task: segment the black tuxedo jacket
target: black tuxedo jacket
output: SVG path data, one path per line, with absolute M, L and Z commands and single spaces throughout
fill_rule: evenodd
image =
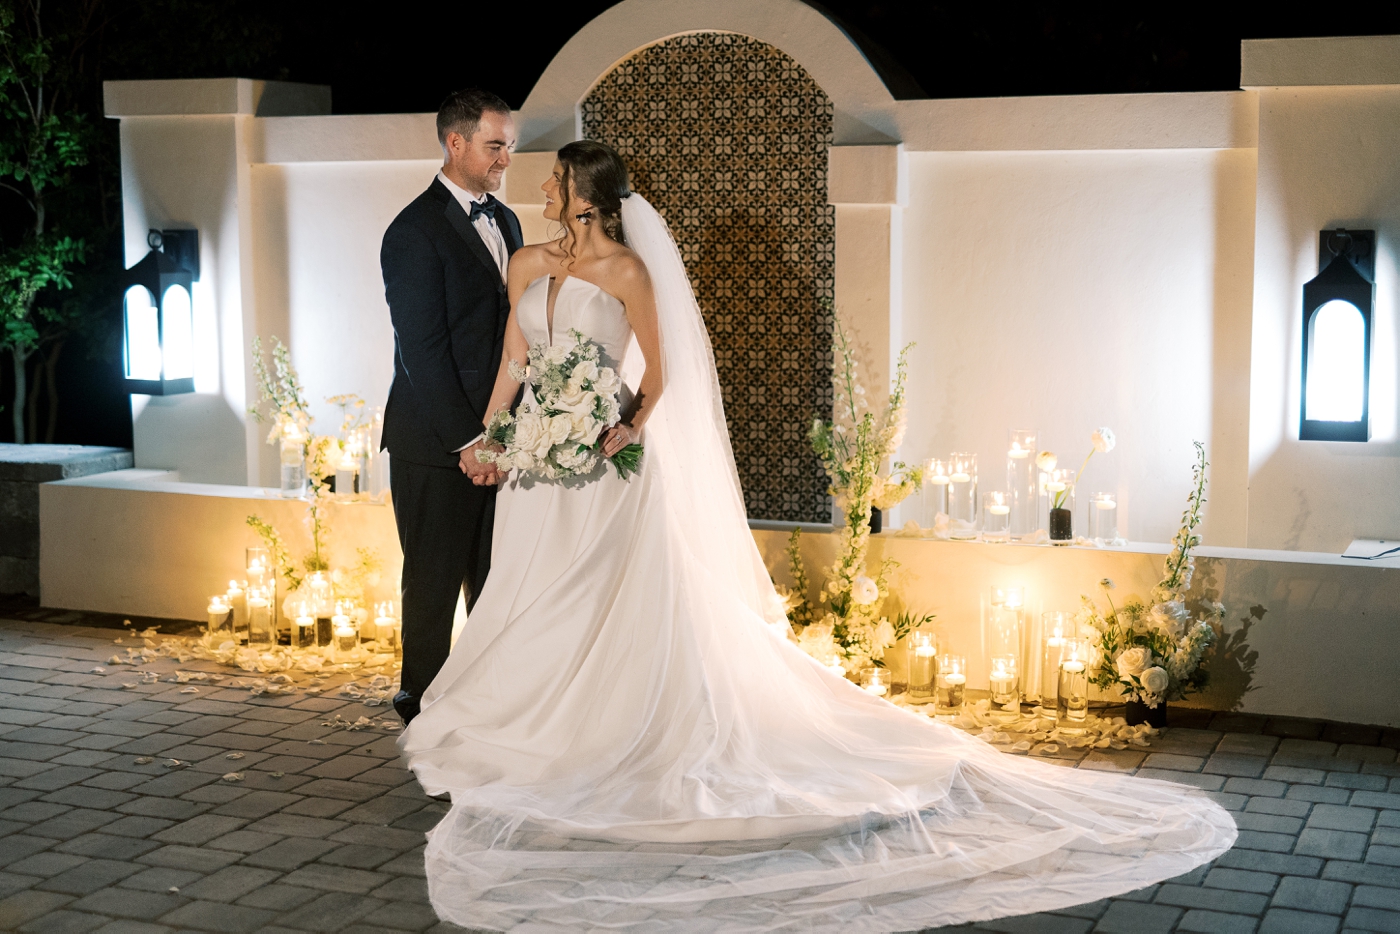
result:
M 401 211 L 384 234 L 381 251 L 381 267 L 395 338 L 394 376 L 384 417 L 383 446 L 397 459 L 428 466 L 457 467 L 458 450 L 484 430 L 483 420 L 498 370 L 509 307 L 507 291 L 493 257 L 464 210 L 439 179 L 435 179 L 428 189 Z M 523 244 L 518 218 L 503 204 L 498 204 L 495 219 L 511 254 Z

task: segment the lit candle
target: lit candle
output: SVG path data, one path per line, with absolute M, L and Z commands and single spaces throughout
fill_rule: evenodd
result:
M 249 629 L 249 642 L 253 644 L 270 644 L 275 641 L 275 634 L 273 629 L 270 611 L 270 601 L 261 590 L 250 590 L 247 598 Z
M 382 615 L 375 618 L 374 623 L 375 639 L 381 651 L 392 649 L 394 644 L 397 620 L 391 616 Z
M 1051 481 L 1046 483 L 1046 490 L 1053 493 L 1063 492 L 1066 488 L 1067 484 L 1059 481 Z
M 987 511 L 992 514 L 997 515 L 1007 515 L 1010 511 L 1010 506 L 1002 504 L 993 504 L 987 506 Z
M 1030 456 L 1030 451 L 1022 448 L 1014 444 L 1008 452 L 1009 457 L 1016 459 L 1024 459 Z
M 993 659 L 990 680 L 991 692 L 996 703 L 1005 704 L 1007 700 L 998 698 L 1003 698 L 1014 693 L 1016 689 L 1016 676 L 1014 660 L 998 657 Z
M 246 597 L 246 582 L 230 580 L 226 598 L 232 609 L 233 615 L 233 636 L 240 641 L 245 641 L 247 636 L 247 625 L 248 619 Z
M 337 494 L 348 495 L 355 493 L 355 479 L 357 464 L 352 451 L 348 449 L 343 453 L 335 472 L 335 489 Z
M 212 597 L 207 609 L 208 617 L 208 633 L 212 636 L 228 635 L 230 631 L 230 615 L 231 607 L 222 594 Z
M 938 474 L 928 478 L 928 482 L 937 485 L 946 485 L 951 481 L 948 475 Z
M 336 648 L 340 651 L 345 652 L 352 651 L 358 644 L 358 634 L 355 629 L 350 623 L 348 617 L 338 615 L 334 620 L 334 632 Z
M 295 617 L 295 634 L 294 645 L 299 648 L 307 648 L 316 646 L 316 621 L 314 617 L 304 615 Z
M 949 479 L 952 483 L 967 483 L 971 480 L 970 475 L 964 472 L 956 472 L 951 475 Z
M 888 694 L 889 688 L 887 673 L 883 668 L 873 668 L 865 674 L 863 689 L 874 696 L 884 696 Z

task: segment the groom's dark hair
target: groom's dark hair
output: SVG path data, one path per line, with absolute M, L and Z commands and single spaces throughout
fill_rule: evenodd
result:
M 456 132 L 469 141 L 476 131 L 483 113 L 490 111 L 509 115 L 511 111 L 508 104 L 498 96 L 488 91 L 475 88 L 468 88 L 450 93 L 440 106 L 436 120 L 437 133 L 440 144 L 445 145 L 448 132 Z

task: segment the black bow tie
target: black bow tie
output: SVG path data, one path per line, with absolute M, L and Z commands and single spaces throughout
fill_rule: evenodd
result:
M 499 202 L 492 196 L 488 194 L 484 202 L 473 202 L 470 213 L 470 220 L 474 223 L 478 216 L 485 215 L 494 220 L 497 208 Z

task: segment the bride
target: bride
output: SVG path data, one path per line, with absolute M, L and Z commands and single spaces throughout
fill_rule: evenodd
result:
M 466 628 L 400 742 L 409 764 L 429 794 L 451 794 L 452 808 L 429 836 L 425 862 L 432 904 L 442 918 L 467 927 L 498 930 L 607 929 L 644 932 L 899 931 L 1054 909 L 1117 895 L 1185 872 L 1220 855 L 1236 838 L 1231 817 L 1206 797 L 1184 787 L 1007 756 L 957 730 L 892 706 L 829 672 L 787 641 L 784 614 L 747 526 L 707 333 L 666 223 L 629 185 L 621 157 L 601 143 L 575 142 L 560 149 L 544 213 L 566 230 L 561 240 L 519 250 L 509 265 L 510 320 L 491 411 L 510 404 L 520 388 L 509 373 L 531 344 L 568 341 L 571 328 L 600 344 L 609 365 L 622 365 L 636 391 L 623 399 L 623 422 L 604 436 L 608 454 L 635 440 L 646 446 L 641 470 L 624 480 L 608 465 L 582 483 L 511 479 L 498 498 L 491 574 Z

